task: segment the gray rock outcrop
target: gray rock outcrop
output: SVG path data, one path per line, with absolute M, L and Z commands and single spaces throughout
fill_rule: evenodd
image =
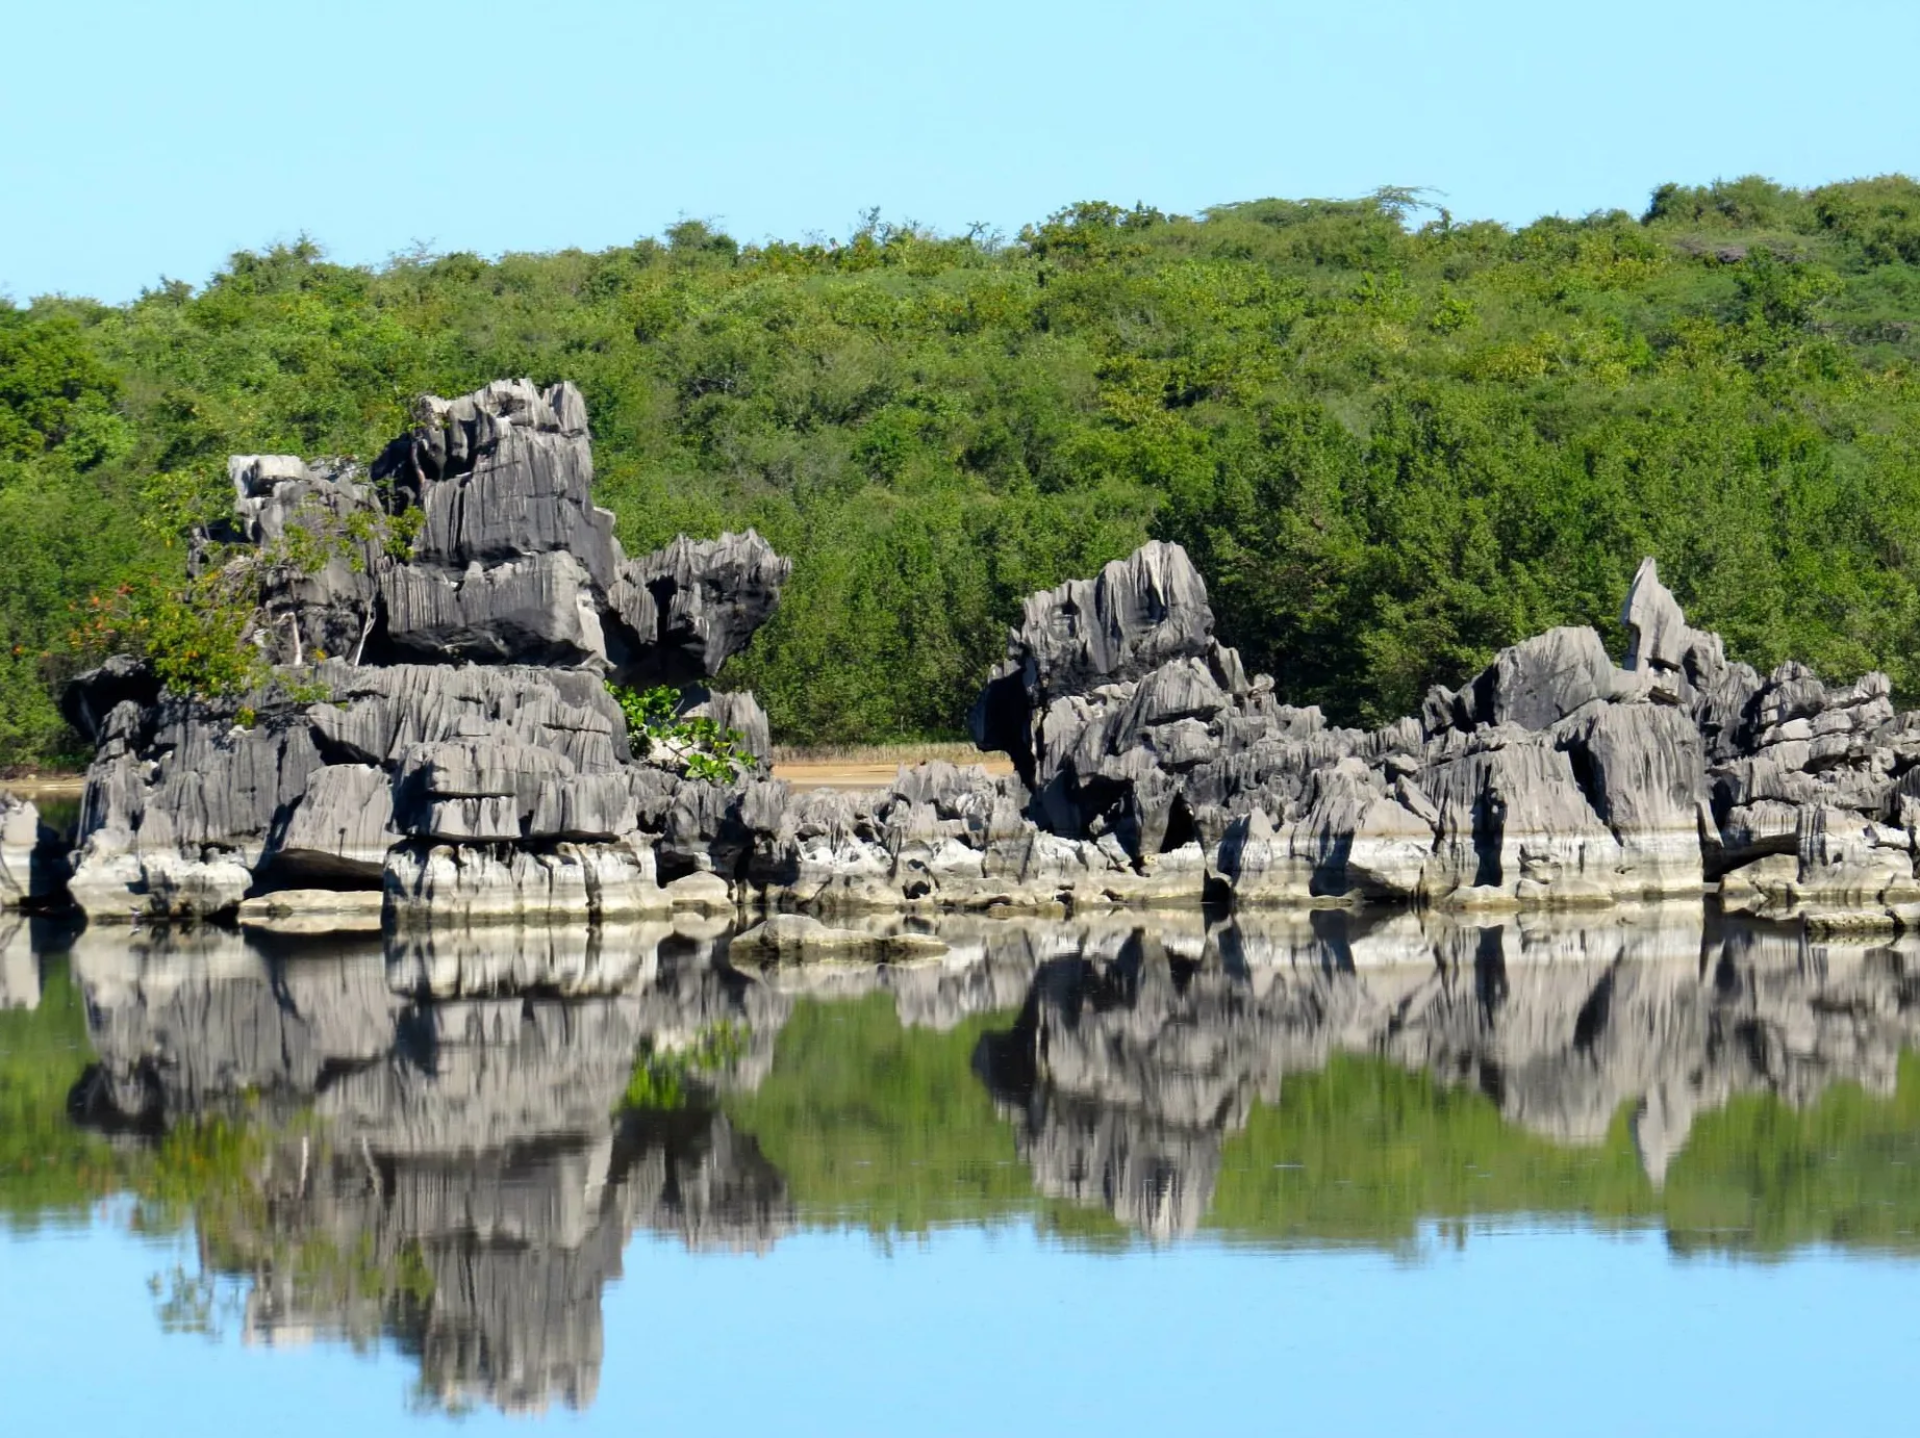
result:
M 1720 638 L 1691 627 L 1650 559 L 1640 566 L 1622 610 L 1628 661 L 1617 667 L 1594 630 L 1560 628 L 1508 648 L 1458 692 L 1434 689 L 1418 715 L 1369 732 L 1328 726 L 1317 709 L 1291 709 L 1213 637 L 1204 584 L 1177 547 L 1155 544 L 1089 582 L 1033 596 L 971 718 L 976 741 L 1007 749 L 1032 793 L 1020 842 L 1051 854 L 1056 868 L 1110 861 L 1123 879 L 1056 884 L 1062 902 L 1198 900 L 1212 888 L 1242 904 L 1304 905 L 1382 899 L 1480 908 L 1590 906 L 1701 894 L 1704 884 L 1769 856 L 1795 855 L 1791 873 L 1773 864 L 1732 882 L 1748 905 L 1817 924 L 1920 923 L 1914 861 L 1920 806 L 1920 717 L 1896 715 L 1884 675 L 1833 688 L 1792 662 L 1766 677 L 1726 659 Z
M 1702 738 L 1687 718 L 1654 704 L 1656 686 L 1640 674 L 1616 668 L 1593 630 L 1559 629 L 1507 650 L 1462 691 L 1431 694 L 1421 716 L 1368 732 L 1328 727 L 1319 711 L 1278 704 L 1270 679 L 1248 676 L 1238 656 L 1214 639 L 1204 583 L 1179 548 L 1160 543 L 1108 568 L 1097 582 L 1034 596 L 971 717 L 977 741 L 1006 748 L 1034 792 L 1030 813 L 1053 838 L 1099 848 L 1154 898 L 1201 899 L 1210 881 L 1225 885 L 1240 902 L 1297 904 L 1342 897 L 1557 904 L 1698 892 L 1702 877 L 1698 824 L 1706 795 Z
M 618 665 L 622 680 L 638 686 L 659 684 L 688 685 L 715 674 L 772 615 L 792 566 L 750 529 L 743 535 L 728 534 L 715 541 L 695 541 L 683 536 L 662 549 L 623 564 L 616 590 L 616 609 L 628 643 Z
M 751 531 L 708 542 L 681 541 L 635 561 L 623 554 L 610 512 L 595 506 L 585 404 L 574 387 L 503 380 L 456 400 L 422 399 L 413 430 L 390 445 L 370 470 L 279 455 L 234 458 L 235 516 L 218 538 L 253 547 L 259 603 L 250 634 L 281 675 L 259 695 L 190 700 L 164 693 L 145 665 L 117 658 L 70 686 L 67 714 L 96 741 L 68 890 L 90 917 L 199 917 L 232 910 L 249 892 L 318 883 L 386 890 L 394 918 L 620 919 L 663 910 L 654 851 L 677 813 L 687 865 L 711 867 L 730 797 L 725 789 L 684 777 L 670 755 L 631 752 L 625 718 L 603 681 L 708 681 L 771 614 L 791 567 Z M 771 749 L 766 717 L 752 697 L 700 687 L 683 701 L 687 713 L 740 731 L 758 773 Z
M 358 662 L 378 614 L 379 576 L 387 561 L 378 524 L 385 516 L 362 470 L 345 461 L 308 463 L 295 456 L 232 456 L 228 473 L 235 492 L 235 512 L 227 530 L 215 537 L 253 547 L 265 561 L 260 579 L 260 615 L 254 639 L 275 662 L 297 664 L 328 655 Z
M 222 913 L 272 887 L 355 886 L 385 891 L 388 920 L 627 922 L 672 908 L 662 886 L 694 881 L 749 910 L 1048 912 L 1232 902 L 1295 908 L 1381 901 L 1462 909 L 1591 908 L 1697 895 L 1717 880 L 1731 905 L 1827 927 L 1920 925 L 1920 713 L 1896 714 L 1884 674 L 1832 686 L 1791 661 L 1765 676 L 1727 658 L 1719 637 L 1693 628 L 1647 559 L 1623 603 L 1624 664 L 1592 628 L 1561 627 L 1504 649 L 1457 691 L 1435 687 L 1414 715 L 1369 731 L 1329 725 L 1318 708 L 1289 706 L 1216 635 L 1205 583 L 1180 546 L 1156 541 L 1088 578 L 1031 595 L 967 721 L 978 744 L 1011 755 L 1013 776 L 936 763 L 905 771 L 882 794 L 794 793 L 771 777 L 771 726 L 755 698 L 707 684 L 772 614 L 791 566 L 752 531 L 626 556 L 609 512 L 595 506 L 586 405 L 574 386 L 513 380 L 418 405 L 414 425 L 369 468 L 271 455 L 235 458 L 233 539 L 254 546 L 260 605 L 250 632 L 280 676 L 262 694 L 211 701 L 167 695 L 144 665 L 118 658 L 73 683 L 65 710 L 96 741 L 69 891 L 90 916 L 194 917 Z M 680 685 L 679 717 L 737 731 L 749 760 L 728 784 L 698 779 L 683 737 L 633 743 L 607 682 Z

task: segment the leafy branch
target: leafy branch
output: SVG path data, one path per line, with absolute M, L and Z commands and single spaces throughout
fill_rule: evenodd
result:
M 639 690 L 609 682 L 607 688 L 620 706 L 627 723 L 629 741 L 637 757 L 673 768 L 690 778 L 723 786 L 732 784 L 751 760 L 740 731 L 724 728 L 705 716 L 679 717 L 680 693 L 668 685 Z

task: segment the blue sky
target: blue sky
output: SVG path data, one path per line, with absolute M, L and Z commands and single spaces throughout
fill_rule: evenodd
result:
M 524 4 L 69 1 L 12 7 L 0 26 L 6 58 L 0 122 L 0 291 L 20 300 L 51 291 L 124 300 L 164 275 L 201 282 L 233 251 L 309 233 L 341 261 L 375 262 L 417 243 L 482 252 L 623 244 L 688 216 L 716 221 L 742 240 L 846 234 L 866 208 L 952 230 L 980 220 L 1008 231 L 1077 199 L 1141 200 L 1177 212 L 1242 198 L 1359 195 L 1386 184 L 1434 187 L 1457 216 L 1508 220 L 1617 207 L 1639 212 L 1654 184 L 1760 172 L 1796 185 L 1920 167 L 1920 108 L 1912 94 L 1920 5 L 1907 0 L 1713 6 L 1618 0 L 1608 6 L 1430 0 L 1185 0 L 979 0 L 960 6 L 793 0 Z

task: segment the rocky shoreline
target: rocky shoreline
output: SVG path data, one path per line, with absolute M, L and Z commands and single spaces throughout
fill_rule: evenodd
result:
M 71 856 L 54 856 L 29 804 L 0 807 L 0 897 L 15 903 L 65 891 L 90 920 L 217 918 L 263 898 L 367 921 L 375 893 L 385 927 L 500 920 L 615 923 L 716 905 L 753 914 L 964 911 L 1057 914 L 1140 906 L 1591 908 L 1717 892 L 1723 907 L 1827 928 L 1920 926 L 1920 712 L 1896 713 L 1883 674 L 1833 688 L 1791 661 L 1763 677 L 1687 621 L 1648 559 L 1623 604 L 1624 663 L 1591 628 L 1560 628 L 1510 648 L 1458 692 L 1434 689 L 1416 714 L 1370 732 L 1329 726 L 1318 709 L 1288 706 L 1215 635 L 1204 581 L 1178 546 L 1155 542 L 1090 578 L 1031 596 L 968 721 L 976 744 L 1012 756 L 1015 775 L 938 763 L 903 770 L 885 793 L 797 792 L 770 777 L 768 723 L 754 697 L 706 688 L 774 611 L 791 566 L 752 531 L 627 557 L 593 498 L 586 406 L 573 386 L 501 381 L 455 400 L 422 399 L 416 424 L 365 471 L 282 456 L 235 457 L 233 539 L 269 552 L 318 514 L 350 538 L 306 565 L 264 568 L 255 641 L 287 681 L 241 699 L 186 699 L 165 690 L 148 665 L 120 657 L 74 681 L 65 708 L 96 746 Z M 729 783 L 701 777 L 633 738 L 608 682 L 681 686 L 683 712 L 740 732 L 750 761 Z M 400 516 L 413 517 L 403 546 L 381 539 Z M 311 889 L 358 897 L 295 901 Z

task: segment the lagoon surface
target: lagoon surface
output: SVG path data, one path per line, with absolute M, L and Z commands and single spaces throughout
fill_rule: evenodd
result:
M 725 925 L 703 919 L 598 930 L 478 930 L 359 940 L 73 929 L 24 920 L 0 935 L 0 1385 L 8 1433 L 391 1433 L 437 1427 L 808 1432 L 1818 1433 L 1910 1423 L 1912 1346 L 1920 1331 L 1920 943 L 1810 941 L 1796 931 L 1723 923 L 1689 906 L 1612 916 L 1459 923 L 1424 917 L 1139 915 L 1083 921 L 939 920 L 944 957 L 767 968 L 733 961 Z

